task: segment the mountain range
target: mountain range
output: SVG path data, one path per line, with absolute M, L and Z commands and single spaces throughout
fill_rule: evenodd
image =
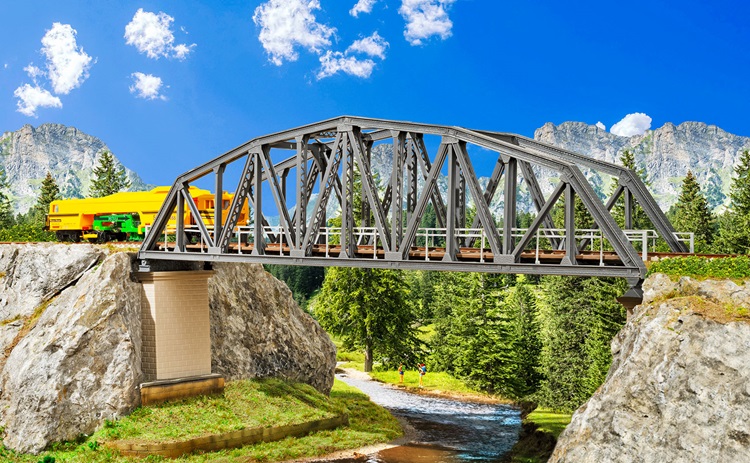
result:
M 0 137 L 0 165 L 5 171 L 9 189 L 11 202 L 16 213 L 25 213 L 35 204 L 40 191 L 42 181 L 49 171 L 54 177 L 64 198 L 81 198 L 87 195 L 93 176 L 93 171 L 101 154 L 109 149 L 106 144 L 96 137 L 86 134 L 75 128 L 59 124 L 45 123 L 36 128 L 26 124 L 17 131 L 3 133 Z M 149 188 L 133 170 L 125 168 L 127 176 L 131 183 L 130 190 L 135 191 Z M 115 155 L 115 162 L 118 166 L 122 165 Z
M 565 122 L 558 125 L 547 123 L 535 131 L 534 139 L 584 154 L 596 159 L 617 163 L 624 150 L 633 151 L 638 169 L 645 171 L 650 190 L 665 211 L 677 200 L 683 179 L 688 170 L 692 170 L 700 182 L 711 206 L 719 212 L 726 206 L 734 167 L 743 151 L 750 149 L 750 138 L 729 133 L 716 126 L 697 122 L 686 122 L 676 125 L 669 123 L 640 135 L 625 137 L 615 135 L 596 126 L 578 122 Z M 99 156 L 108 149 L 104 142 L 75 128 L 57 124 L 43 124 L 36 128 L 26 125 L 14 132 L 5 132 L 0 138 L 0 164 L 5 171 L 15 212 L 26 212 L 36 201 L 42 180 L 49 171 L 54 176 L 64 198 L 80 198 L 87 194 Z M 392 168 L 392 144 L 386 143 L 375 146 L 372 156 L 372 170 L 383 191 Z M 583 170 L 589 181 L 602 198 L 607 197 L 614 180 L 605 174 Z M 133 191 L 151 188 L 132 170 L 125 168 Z M 546 194 L 551 190 L 556 180 L 554 172 L 540 171 L 538 176 L 547 180 L 539 182 Z M 531 210 L 532 204 L 523 182 L 519 182 L 519 208 Z M 329 205 L 329 217 L 335 216 L 338 205 L 334 198 Z M 502 208 L 502 202 L 496 199 L 490 206 L 498 213 Z M 440 190 L 446 191 L 446 181 L 443 177 L 439 180 Z M 484 186 L 489 178 L 480 178 L 480 184 Z

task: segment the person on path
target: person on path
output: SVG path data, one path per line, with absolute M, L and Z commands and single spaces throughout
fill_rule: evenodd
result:
M 399 383 L 402 384 L 403 384 L 404 380 L 404 372 L 405 374 L 403 363 L 401 363 L 398 368 L 398 372 L 400 376 L 400 380 Z
M 419 364 L 419 388 L 423 387 L 423 377 L 426 373 L 426 366 L 424 363 L 420 363 L 422 364 Z

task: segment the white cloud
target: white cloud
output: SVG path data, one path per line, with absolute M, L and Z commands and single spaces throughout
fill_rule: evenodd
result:
M 371 36 L 355 41 L 346 51 L 346 53 L 357 52 L 366 54 L 370 56 L 385 59 L 385 50 L 390 44 L 382 38 L 376 31 Z
M 652 118 L 643 113 L 633 113 L 627 115 L 620 121 L 611 127 L 610 132 L 616 135 L 628 137 L 636 135 L 641 135 L 651 128 Z
M 23 69 L 27 74 L 35 82 L 40 77 L 44 76 L 46 74 L 43 70 L 36 66 L 31 63 L 29 65 L 23 68 Z
M 29 117 L 36 117 L 36 112 L 39 107 L 49 107 L 62 108 L 61 100 L 57 97 L 52 95 L 49 91 L 38 86 L 32 86 L 27 83 L 22 86 L 17 88 L 14 92 L 14 96 L 20 100 L 17 103 L 17 111 Z
M 370 76 L 375 65 L 375 62 L 369 59 L 359 60 L 355 57 L 351 56 L 346 56 L 340 52 L 328 51 L 319 58 L 321 64 L 321 68 L 316 76 L 318 80 L 334 75 L 340 72 L 358 77 L 365 78 Z
M 173 45 L 175 38 L 171 28 L 174 18 L 163 12 L 156 14 L 139 8 L 130 22 L 125 27 L 126 44 L 135 46 L 140 53 L 145 53 L 149 58 L 156 59 L 163 57 L 173 57 L 183 60 L 197 44 L 188 45 L 184 44 Z
M 597 127 L 601 130 L 604 131 L 606 131 L 606 126 L 600 121 L 599 121 L 594 125 Z
M 261 28 L 258 38 L 269 56 L 270 61 L 279 67 L 284 60 L 293 61 L 298 60 L 298 54 L 295 49 L 296 44 L 313 52 L 320 53 L 321 48 L 331 46 L 330 37 L 335 33 L 336 29 L 317 22 L 312 10 L 320 9 L 319 0 L 270 0 L 263 3 L 256 8 L 253 17 L 254 23 Z
M 89 70 L 93 63 L 93 59 L 80 48 L 76 42 L 77 31 L 68 24 L 63 24 L 55 22 L 50 30 L 42 37 L 42 52 L 46 58 L 47 75 L 51 81 L 53 90 L 56 94 L 67 94 L 72 90 L 79 87 L 89 76 Z
M 421 45 L 423 40 L 434 36 L 438 36 L 444 40 L 452 35 L 451 31 L 453 24 L 448 15 L 446 9 L 456 0 L 403 0 L 399 12 L 406 21 L 406 27 L 404 34 L 407 41 L 412 45 Z
M 349 12 L 350 16 L 358 17 L 359 13 L 363 13 L 367 14 L 371 13 L 373 7 L 377 0 L 359 0 Z
M 150 74 L 146 74 L 139 72 L 135 72 L 130 75 L 134 81 L 133 85 L 129 87 L 130 92 L 134 94 L 139 98 L 151 100 L 157 99 L 166 100 L 166 96 L 159 94 L 163 83 L 161 78 Z

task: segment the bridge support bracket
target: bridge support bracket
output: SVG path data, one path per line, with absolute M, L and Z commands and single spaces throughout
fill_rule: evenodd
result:
M 290 252 L 290 257 L 297 258 L 302 258 L 306 257 L 305 251 L 300 249 L 291 249 Z
M 385 255 L 385 259 L 391 261 L 399 261 L 403 260 L 403 257 L 401 252 L 386 252 Z
M 639 279 L 635 280 L 629 278 L 627 280 L 631 286 L 623 295 L 617 298 L 617 301 L 626 308 L 628 317 L 631 316 L 635 307 L 643 302 L 643 293 L 642 286 L 643 280 Z

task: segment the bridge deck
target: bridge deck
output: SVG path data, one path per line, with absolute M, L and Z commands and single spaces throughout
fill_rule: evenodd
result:
M 581 250 L 576 256 L 576 264 L 587 266 L 623 266 L 622 262 L 615 252 Z M 519 263 L 526 264 L 561 264 L 566 255 L 564 250 L 531 250 L 522 252 Z M 409 261 L 418 262 L 441 262 L 445 256 L 445 247 L 412 247 L 409 253 Z M 490 249 L 481 249 L 473 247 L 459 247 L 456 256 L 456 261 L 469 262 L 493 262 L 494 256 Z M 281 245 L 277 243 L 267 243 L 264 248 L 265 253 L 264 257 L 274 257 L 277 262 L 283 264 L 282 259 L 293 259 L 292 265 L 299 265 L 299 259 L 291 256 L 292 249 L 287 245 Z M 341 245 L 335 245 L 315 244 L 310 257 L 336 259 L 341 254 Z M 354 258 L 382 260 L 386 257 L 383 249 L 379 247 L 375 249 L 373 245 L 358 245 L 356 249 Z M 245 244 L 231 243 L 228 249 L 228 254 L 247 257 L 251 255 L 254 249 L 254 244 Z M 650 252 L 646 258 L 650 260 L 659 260 L 663 258 L 696 255 L 691 253 L 657 252 Z M 192 253 L 209 253 L 209 248 L 204 244 L 191 244 L 186 246 L 186 251 Z M 159 250 L 174 252 L 175 244 L 159 242 Z M 721 255 L 706 255 L 706 257 L 725 257 Z M 642 253 L 637 254 L 642 257 Z

